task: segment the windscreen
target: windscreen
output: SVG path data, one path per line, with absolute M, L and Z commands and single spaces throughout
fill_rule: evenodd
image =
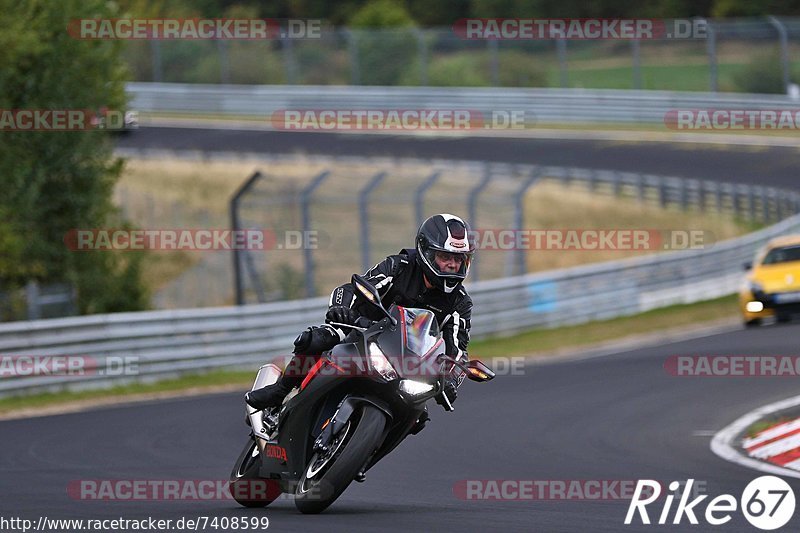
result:
M 421 356 L 428 352 L 437 342 L 439 334 L 439 326 L 434 314 L 429 310 L 417 308 L 404 308 L 405 322 L 408 349 L 418 355 Z
M 787 247 L 775 248 L 769 251 L 762 262 L 763 265 L 775 264 L 787 262 L 800 261 L 800 246 Z

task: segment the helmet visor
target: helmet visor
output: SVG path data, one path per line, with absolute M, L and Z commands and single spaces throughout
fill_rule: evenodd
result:
M 426 261 L 437 275 L 444 277 L 451 277 L 459 279 L 464 279 L 467 275 L 472 258 L 473 253 L 466 253 L 462 252 L 456 253 L 429 248 L 424 253 Z

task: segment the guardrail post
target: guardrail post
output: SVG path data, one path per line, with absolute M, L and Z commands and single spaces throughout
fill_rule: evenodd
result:
M 613 193 L 615 197 L 620 197 L 622 192 L 622 175 L 618 172 L 614 171 L 612 174 L 612 181 Z
M 596 192 L 598 177 L 598 171 L 593 169 L 591 170 L 590 170 L 588 182 L 589 188 L 592 193 Z
M 638 202 L 642 205 L 645 201 L 645 179 L 643 174 L 637 172 L 636 176 L 637 176 L 636 182 L 637 180 L 637 194 Z
M 780 194 L 780 193 L 772 187 L 772 191 L 774 192 L 776 200 L 776 206 L 777 210 L 778 222 L 786 218 L 785 201 L 785 196 Z
M 755 194 L 752 186 L 748 186 L 748 216 L 751 221 L 755 220 Z
M 790 82 L 789 58 L 788 45 L 788 36 L 787 31 L 783 23 L 776 16 L 767 16 L 768 20 L 776 29 L 778 33 L 780 46 L 780 56 L 784 94 L 788 93 L 788 89 Z
M 707 209 L 706 202 L 707 204 L 707 197 L 706 182 L 703 180 L 698 180 L 697 184 L 698 186 L 698 196 L 699 208 L 701 212 L 705 212 Z
M 685 212 L 688 208 L 688 197 L 687 184 L 687 180 L 683 178 L 680 178 L 679 185 L 679 190 L 681 209 Z
M 436 182 L 440 177 L 441 173 L 438 171 L 434 171 L 415 191 L 414 197 L 415 209 L 415 218 L 418 226 L 420 226 L 424 220 L 424 197 L 426 193 Z
M 716 34 L 710 21 L 706 21 L 707 35 L 707 52 L 709 60 L 710 92 L 717 92 L 718 88 L 718 74 L 717 63 L 716 40 Z
M 641 70 L 640 51 L 640 43 L 638 39 L 632 39 L 631 41 L 633 65 L 633 88 L 636 90 L 641 90 L 642 88 Z
M 492 178 L 492 172 L 490 164 L 485 162 L 484 175 L 478 184 L 470 190 L 468 197 L 468 223 L 472 225 L 472 229 L 477 229 L 477 200 L 478 196 L 489 184 Z M 478 262 L 474 261 L 471 267 L 472 274 L 471 275 L 473 281 L 477 281 L 479 279 L 478 270 Z
M 232 230 L 235 232 L 241 229 L 241 226 L 238 213 L 239 207 L 239 200 L 262 176 L 260 172 L 256 171 L 239 189 L 230 200 L 229 209 L 229 213 Z M 236 305 L 244 305 L 244 298 L 242 274 L 242 268 L 241 251 L 234 247 L 233 251 L 234 286 L 236 301 Z
M 539 180 L 541 173 L 538 167 L 534 167 L 529 177 L 524 181 L 522 185 L 516 193 L 516 201 L 514 219 L 514 229 L 521 232 L 524 228 L 524 210 L 526 194 L 529 188 Z M 517 249 L 517 275 L 527 274 L 527 264 L 526 251 L 524 247 L 518 244 Z M 517 244 L 521 241 L 516 240 Z
M 723 206 L 722 197 L 721 186 L 719 182 L 713 182 L 715 199 L 715 205 L 717 214 L 721 214 L 723 211 Z
M 667 205 L 667 193 L 666 189 L 665 178 L 661 176 L 658 176 L 657 179 L 658 194 L 659 200 L 659 206 L 664 209 Z
M 330 174 L 330 171 L 325 170 L 313 179 L 311 183 L 302 190 L 300 196 L 300 203 L 304 243 L 305 237 L 310 231 L 310 211 L 309 207 L 312 194 Z M 306 294 L 310 298 L 316 294 L 314 281 L 315 279 L 314 271 L 313 252 L 309 246 L 304 246 L 304 255 L 306 286 Z
M 369 195 L 387 176 L 387 172 L 378 172 L 359 193 L 359 211 L 361 231 L 361 238 L 362 260 L 363 271 L 365 272 L 371 267 L 370 258 L 369 229 L 368 200 Z

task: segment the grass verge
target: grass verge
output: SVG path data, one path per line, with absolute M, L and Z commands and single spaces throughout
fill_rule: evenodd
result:
M 605 341 L 624 338 L 632 332 L 649 333 L 735 316 L 737 310 L 736 295 L 732 295 L 717 299 L 693 304 L 671 306 L 632 316 L 544 330 L 536 330 L 505 338 L 490 338 L 471 342 L 470 353 L 477 357 L 488 358 L 497 356 L 527 355 L 554 351 L 558 349 L 586 346 Z M 151 398 L 159 394 L 182 391 L 190 392 L 201 391 L 209 392 L 221 387 L 241 387 L 242 392 L 248 388 L 254 378 L 254 371 L 232 371 L 220 370 L 198 375 L 191 375 L 150 384 L 133 384 L 108 389 L 40 394 L 0 399 L 0 415 L 12 413 L 23 409 L 27 411 L 64 404 L 80 402 L 89 407 L 93 406 L 93 401 L 107 403 L 111 400 L 125 401 Z

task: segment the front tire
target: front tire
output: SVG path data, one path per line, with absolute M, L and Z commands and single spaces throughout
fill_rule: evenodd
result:
M 261 462 L 260 451 L 254 439 L 250 438 L 236 462 L 230 475 L 229 488 L 231 495 L 237 503 L 245 507 L 253 508 L 264 507 L 273 502 L 282 493 L 276 481 L 262 478 L 258 475 Z
M 370 405 L 364 405 L 360 411 L 360 417 L 355 413 L 344 427 L 339 432 L 331 445 L 331 457 L 327 460 L 318 453 L 313 455 L 297 486 L 295 498 L 295 504 L 298 510 L 306 515 L 320 513 L 333 503 L 346 489 L 379 445 L 386 423 L 386 416 L 378 409 Z

